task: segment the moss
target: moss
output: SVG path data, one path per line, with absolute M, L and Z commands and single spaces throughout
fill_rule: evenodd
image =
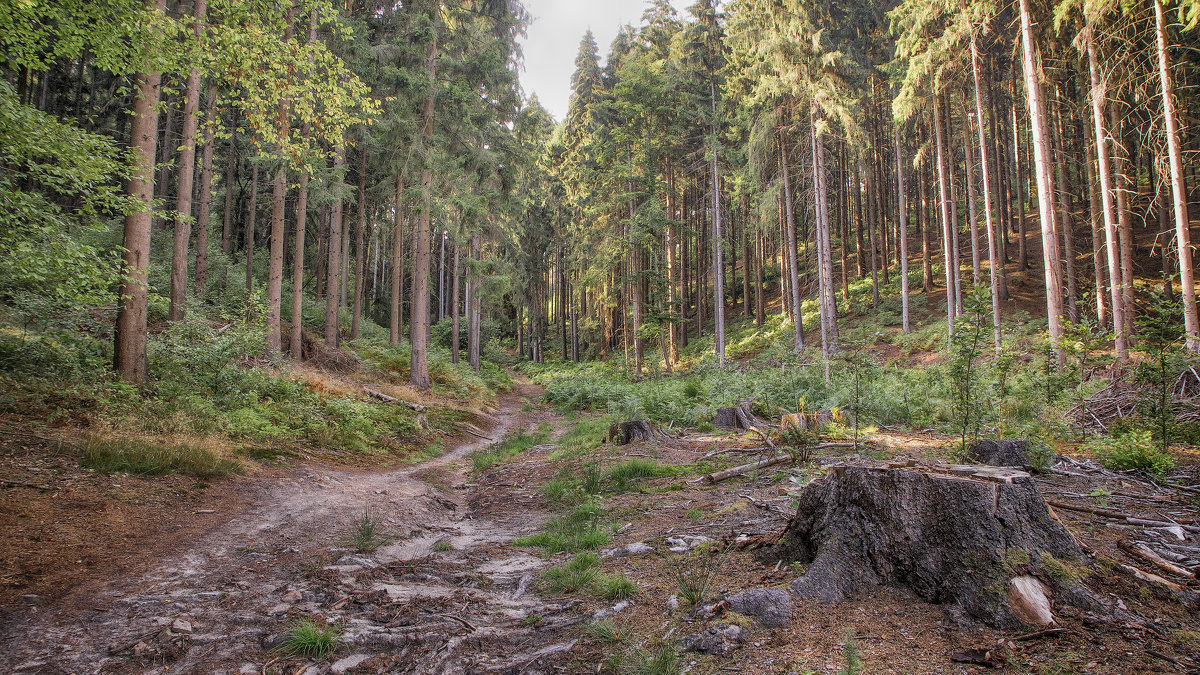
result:
M 1004 566 L 1006 571 L 1011 574 L 1015 574 L 1030 563 L 1030 558 L 1028 552 L 1024 549 L 1020 547 L 1009 547 L 1005 553 L 1005 561 Z
M 1200 650 L 1200 633 L 1189 630 L 1180 629 L 1172 631 L 1171 635 L 1173 644 L 1195 650 Z
M 736 625 L 748 629 L 753 628 L 753 619 L 747 616 L 731 610 L 727 610 L 724 614 L 716 623 L 727 625 Z
M 1040 564 L 1053 581 L 1064 586 L 1078 584 L 1085 575 L 1085 570 L 1058 559 L 1048 552 L 1042 552 L 1039 557 Z

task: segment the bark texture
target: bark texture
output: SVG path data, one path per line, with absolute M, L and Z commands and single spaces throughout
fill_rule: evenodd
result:
M 1007 588 L 1012 578 L 1032 574 L 1052 583 L 1042 568 L 1047 555 L 1061 561 L 1079 558 L 1080 552 L 1067 530 L 1051 516 L 1033 479 L 1022 471 L 969 466 L 935 465 L 921 468 L 888 466 L 838 466 L 803 491 L 797 511 L 780 538 L 770 558 L 809 564 L 807 572 L 790 586 L 794 595 L 833 603 L 884 586 L 907 588 L 927 602 L 950 605 L 951 613 L 961 620 L 975 619 L 997 627 L 1016 627 L 1024 623 L 1012 609 Z M 1062 589 L 1065 596 L 1076 597 L 1082 590 Z

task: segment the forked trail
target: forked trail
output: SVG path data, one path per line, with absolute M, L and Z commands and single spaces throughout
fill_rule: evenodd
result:
M 573 642 L 567 627 L 579 622 L 566 605 L 544 603 L 529 588 L 546 561 L 511 547 L 512 539 L 535 531 L 545 518 L 530 489 L 493 482 L 470 484 L 469 453 L 491 443 L 480 438 L 456 446 L 441 457 L 402 470 L 370 472 L 301 467 L 281 478 L 247 480 L 250 506 L 151 569 L 131 569 L 98 592 L 72 595 L 18 617 L 0 633 L 0 652 L 13 672 L 58 673 L 223 673 L 306 672 L 311 661 L 287 657 L 277 648 L 289 629 L 302 619 L 344 626 L 343 645 L 333 660 L 333 672 L 518 672 L 563 656 Z M 537 390 L 526 385 L 502 398 L 485 431 L 493 440 L 553 419 L 541 408 L 522 411 L 522 397 L 536 398 Z M 368 554 L 350 547 L 348 532 L 368 512 L 389 543 Z

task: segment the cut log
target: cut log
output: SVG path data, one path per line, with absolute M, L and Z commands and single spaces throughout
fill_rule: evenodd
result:
M 1057 586 L 1053 575 L 1042 568 L 1048 555 L 1061 562 L 1078 559 L 1081 552 L 1067 530 L 1052 518 L 1032 476 L 1019 470 L 951 465 L 900 467 L 881 465 L 829 466 L 827 476 L 810 484 L 801 495 L 797 512 L 766 557 L 809 564 L 807 572 L 792 584 L 792 592 L 803 598 L 835 603 L 882 586 L 906 588 L 928 602 L 949 605 L 952 615 L 961 620 L 975 619 L 1003 629 L 1024 625 L 1011 605 L 1008 592 L 1013 578 L 1030 575 L 1046 582 L 1051 593 L 1063 589 L 1062 597 L 1080 598 L 1088 593 L 1076 583 L 1068 588 Z
M 652 439 L 654 430 L 652 425 L 646 421 L 638 420 L 611 424 L 606 442 L 614 442 L 619 445 L 627 445 L 633 442 L 648 441 Z
M 1133 556 L 1175 576 L 1190 579 L 1196 579 L 1196 574 L 1164 559 L 1146 547 L 1123 540 L 1118 542 L 1118 546 Z
M 364 386 L 363 389 L 369 396 L 385 402 L 394 403 L 404 405 L 417 412 L 425 412 L 426 408 L 420 404 L 402 400 Z
M 754 428 L 756 426 L 753 415 L 747 407 L 743 406 L 719 408 L 717 413 L 713 421 L 714 426 L 730 429 L 741 430 L 746 430 Z
M 969 447 L 966 457 L 967 461 L 976 464 L 1004 467 L 1029 467 L 1028 452 L 1028 444 L 1022 440 L 998 440 L 984 439 L 973 442 Z

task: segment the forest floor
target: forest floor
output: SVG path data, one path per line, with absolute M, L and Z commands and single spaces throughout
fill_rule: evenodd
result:
M 670 434 L 624 447 L 594 441 L 586 452 L 569 452 L 563 437 L 588 426 L 601 435 L 601 420 L 562 415 L 537 404 L 538 388 L 522 382 L 480 426 L 485 436 L 448 444 L 444 455 L 404 469 L 335 468 L 321 463 L 285 462 L 199 488 L 193 479 L 105 476 L 83 471 L 37 438 L 8 436 L 4 450 L 3 527 L 0 650 L 8 673 L 273 673 L 684 672 L 840 673 L 846 666 L 847 633 L 852 630 L 867 673 L 976 673 L 986 668 L 952 661 L 952 655 L 979 648 L 1010 673 L 1193 673 L 1200 664 L 1200 616 L 1159 584 L 1138 582 L 1109 560 L 1146 569 L 1116 546 L 1118 541 L 1144 532 L 1100 515 L 1056 509 L 1077 539 L 1098 554 L 1096 562 L 1074 571 L 1100 596 L 1128 609 L 1126 618 L 1055 606 L 1062 631 L 1030 637 L 955 622 L 945 610 L 897 589 L 833 605 L 795 603 L 786 625 L 770 629 L 717 603 L 722 597 L 751 588 L 786 587 L 803 569 L 736 546 L 737 541 L 781 532 L 793 512 L 795 495 L 826 463 L 848 459 L 846 455 L 819 456 L 803 467 L 758 473 L 713 485 L 699 480 L 704 472 L 756 459 L 760 442 L 754 435 Z M 585 583 L 571 592 L 550 593 L 545 572 L 573 558 L 513 545 L 571 508 L 544 486 L 575 479 L 590 463 L 610 472 L 633 459 L 652 469 L 615 485 L 609 472 L 596 517 L 610 538 L 596 571 L 636 583 L 634 595 L 621 603 Z M 1200 514 L 1196 499 L 1137 478 L 1080 470 L 1039 476 L 1046 497 L 1092 509 L 1102 505 L 1135 517 L 1193 522 Z M 278 648 L 303 619 L 344 630 L 336 653 L 318 659 L 287 655 Z M 872 436 L 873 458 L 944 457 L 946 439 L 882 434 Z M 470 456 L 506 436 L 541 429 L 545 441 L 477 474 Z M 728 656 L 684 651 L 689 634 L 724 631 Z M 351 534 L 367 513 L 386 542 L 369 553 L 353 544 Z M 698 613 L 681 597 L 684 577 L 701 583 Z M 1181 546 L 1200 546 L 1196 531 L 1183 530 Z M 1194 457 L 1180 462 L 1197 483 Z

